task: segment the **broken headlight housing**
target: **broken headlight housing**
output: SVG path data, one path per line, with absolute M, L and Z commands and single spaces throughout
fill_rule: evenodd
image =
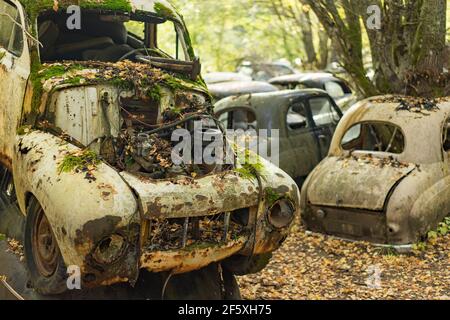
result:
M 105 238 L 98 243 L 93 253 L 93 257 L 96 262 L 102 265 L 112 264 L 117 261 L 123 256 L 126 251 L 127 246 L 127 242 L 125 238 L 121 235 L 117 234 L 114 234 L 106 238 Z
M 293 221 L 295 212 L 293 204 L 287 199 L 280 199 L 273 204 L 267 213 L 267 219 L 270 224 L 277 229 L 287 228 Z

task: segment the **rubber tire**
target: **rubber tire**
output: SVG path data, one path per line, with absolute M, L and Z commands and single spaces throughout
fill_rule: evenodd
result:
M 64 293 L 68 290 L 66 281 L 67 277 L 67 269 L 61 254 L 59 252 L 58 265 L 56 271 L 51 277 L 43 277 L 39 272 L 34 259 L 32 242 L 33 236 L 33 227 L 38 217 L 38 214 L 41 207 L 38 201 L 33 197 L 30 201 L 27 211 L 27 215 L 25 225 L 25 230 L 24 235 L 25 239 L 24 244 L 24 250 L 26 265 L 31 286 L 39 293 L 43 295 L 56 295 Z
M 239 286 L 235 277 L 233 273 L 227 269 L 223 267 L 222 274 L 224 290 L 224 295 L 223 299 L 226 300 L 242 300 L 242 296 L 241 295 Z
M 251 257 L 243 256 L 233 256 L 225 261 L 223 264 L 223 267 L 231 272 L 235 275 L 241 276 L 251 274 L 257 273 L 261 271 L 267 266 L 270 261 L 272 257 L 272 253 L 267 253 L 263 254 L 257 255 Z

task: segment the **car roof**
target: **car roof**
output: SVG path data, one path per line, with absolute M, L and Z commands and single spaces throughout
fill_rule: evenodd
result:
M 296 90 L 284 90 L 271 92 L 247 94 L 239 96 L 232 96 L 219 101 L 215 106 L 215 113 L 224 110 L 222 109 L 237 107 L 248 107 L 256 109 L 265 107 L 278 106 L 295 100 L 304 97 L 324 96 L 329 97 L 328 93 L 319 89 L 300 89 Z
M 429 110 L 425 109 L 414 108 L 415 104 L 420 98 L 416 98 L 397 96 L 378 96 L 358 102 L 347 111 L 336 129 L 335 135 L 330 150 L 330 155 L 342 155 L 342 150 L 340 144 L 346 132 L 353 126 L 359 123 L 366 122 L 384 122 L 393 124 L 399 127 L 402 131 L 405 137 L 406 144 L 404 153 L 397 156 L 399 161 L 419 163 L 432 163 L 438 161 L 442 161 L 442 133 L 443 123 L 450 114 L 450 98 L 445 98 L 437 99 L 436 107 Z M 412 106 L 412 108 L 406 108 L 405 106 Z
M 223 82 L 209 85 L 208 88 L 211 94 L 216 98 L 220 99 L 231 96 L 239 95 L 243 95 L 253 93 L 269 92 L 278 91 L 278 88 L 270 84 L 265 82 L 253 81 L 232 81 L 230 82 Z
M 336 80 L 342 80 L 332 75 L 334 74 L 323 72 L 310 72 L 308 73 L 299 73 L 295 74 L 276 77 L 269 80 L 269 83 L 283 83 L 300 82 L 312 80 L 318 81 L 322 81 L 331 79 Z
M 239 73 L 231 72 L 212 72 L 204 75 L 203 78 L 207 84 L 213 84 L 225 82 L 240 81 L 250 81 L 253 79 L 250 77 Z
M 113 0 L 115 1 L 107 0 L 67 0 L 63 1 L 58 1 L 58 9 L 66 8 L 71 5 L 77 5 L 84 9 L 120 11 L 121 12 L 126 12 L 130 13 L 138 11 L 154 13 L 169 19 L 182 21 L 182 19 L 173 5 L 168 0 Z M 50 10 L 54 10 L 55 2 L 47 0 L 36 0 L 32 1 L 26 0 L 19 0 L 28 12 L 44 12 Z

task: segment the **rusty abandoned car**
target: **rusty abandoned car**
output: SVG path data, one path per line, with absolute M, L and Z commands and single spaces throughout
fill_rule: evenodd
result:
M 450 148 L 450 102 L 446 99 L 429 100 L 416 98 L 387 96 L 372 98 L 358 103 L 347 112 L 338 126 L 331 145 L 329 154 L 309 176 L 302 189 L 301 204 L 302 219 L 309 230 L 355 240 L 365 240 L 379 244 L 397 246 L 404 248 L 421 240 L 430 230 L 434 230 L 450 212 L 449 154 Z
M 278 88 L 270 84 L 265 82 L 255 81 L 229 81 L 227 82 L 223 82 L 211 84 L 208 84 L 208 88 L 213 98 L 213 102 L 214 104 L 223 99 L 228 98 L 226 97 L 245 95 L 257 93 L 271 92 L 278 91 Z
M 288 175 L 262 158 L 257 168 L 245 163 L 239 171 L 235 165 L 174 165 L 171 156 L 171 132 L 178 127 L 194 132 L 193 120 L 211 119 L 212 109 L 211 100 L 200 74 L 200 64 L 194 53 L 184 21 L 174 8 L 164 0 L 71 1 L 19 0 L 0 0 L 0 91 L 3 96 L 0 106 L 0 145 L 1 181 L 0 233 L 23 242 L 24 261 L 32 288 L 42 295 L 60 294 L 66 290 L 67 266 L 78 266 L 81 271 L 82 288 L 93 288 L 121 283 L 137 283 L 140 270 L 171 275 L 185 274 L 217 263 L 216 271 L 239 275 L 258 271 L 266 265 L 271 253 L 279 247 L 287 236 L 299 206 L 299 189 Z M 69 4 L 80 5 L 83 28 L 71 30 L 66 24 Z M 174 32 L 173 54 L 159 49 L 157 40 L 161 30 Z M 128 32 L 126 28 L 130 20 L 142 28 L 144 37 Z M 0 268 L 8 265 L 2 249 Z M 216 131 L 222 127 L 216 125 L 208 129 Z M 1 275 L 12 270 L 0 270 Z
M 324 90 L 335 100 L 337 105 L 344 111 L 345 111 L 356 102 L 356 97 L 353 93 L 352 90 L 346 81 L 340 78 L 334 76 L 330 73 L 317 72 L 315 73 L 299 73 L 291 75 L 287 75 L 273 78 L 269 80 L 269 83 L 276 86 L 281 90 L 286 89 L 296 89 L 315 88 Z
M 342 112 L 331 97 L 324 90 L 312 89 L 303 90 L 288 90 L 231 97 L 219 101 L 215 106 L 215 114 L 227 129 L 241 130 L 256 129 L 279 130 L 279 166 L 286 172 L 301 186 L 307 176 L 323 158 L 327 155 L 333 134 L 337 124 L 342 116 Z

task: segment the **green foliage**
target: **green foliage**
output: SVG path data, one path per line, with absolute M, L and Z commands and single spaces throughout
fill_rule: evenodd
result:
M 28 125 L 23 125 L 25 126 L 20 126 L 17 130 L 17 134 L 21 136 L 26 134 L 30 132 L 31 130 L 32 132 L 32 126 Z
M 261 1 L 245 0 L 222 1 L 206 0 L 172 0 L 176 6 L 183 15 L 190 33 L 192 44 L 201 60 L 204 72 L 221 71 L 235 71 L 237 65 L 243 60 L 250 60 L 257 59 L 263 61 L 271 61 L 285 58 L 291 61 L 305 57 L 304 50 L 302 45 L 300 31 L 295 18 L 282 21 L 274 14 L 273 1 L 265 0 Z M 294 10 L 298 5 L 299 1 L 283 0 L 288 5 L 293 4 Z M 319 30 L 317 25 L 315 30 Z
M 174 19 L 176 18 L 176 14 L 172 11 L 172 9 L 167 7 L 161 3 L 155 3 L 154 10 L 155 8 L 155 12 L 163 16 Z
M 148 94 L 151 99 L 156 102 L 160 102 L 160 101 L 162 97 L 162 90 L 160 85 L 156 84 L 152 86 L 150 90 L 149 88 Z
M 251 154 L 251 150 L 245 149 L 243 157 L 242 152 L 238 152 L 238 162 L 240 166 L 234 170 L 246 179 L 251 179 L 255 178 L 257 174 L 261 175 L 264 167 L 258 155 L 254 154 Z
M 83 8 L 88 9 L 99 8 L 99 9 L 120 11 L 127 12 L 131 12 L 132 8 L 130 2 L 127 0 L 57 0 L 58 8 L 66 8 L 71 5 L 78 5 Z M 32 19 L 36 18 L 37 14 L 41 11 L 53 9 L 55 5 L 55 0 L 20 0 L 25 7 L 29 15 Z
M 6 236 L 5 235 L 0 233 L 0 241 L 2 241 L 6 240 Z
M 80 152 L 78 151 L 74 153 L 70 153 L 64 157 L 64 158 L 61 162 L 58 167 L 59 173 L 65 172 L 66 173 L 73 172 L 84 171 L 95 168 L 101 161 L 96 153 L 92 151 L 88 150 L 84 150 Z
M 266 188 L 265 192 L 268 205 L 270 207 L 276 202 L 282 198 L 283 198 L 283 195 L 278 193 L 272 188 L 268 187 L 270 188 Z
M 436 230 L 432 230 L 427 233 L 427 238 L 427 242 L 424 242 L 419 242 L 413 245 L 413 250 L 420 251 L 425 251 L 427 247 L 427 243 L 428 242 L 432 243 L 436 241 L 438 238 L 443 237 L 449 234 L 450 232 L 450 217 L 446 217 L 443 222 L 439 223 L 439 224 Z
M 416 251 L 425 251 L 427 248 L 427 244 L 424 242 L 419 242 L 415 244 L 412 247 L 413 250 Z

